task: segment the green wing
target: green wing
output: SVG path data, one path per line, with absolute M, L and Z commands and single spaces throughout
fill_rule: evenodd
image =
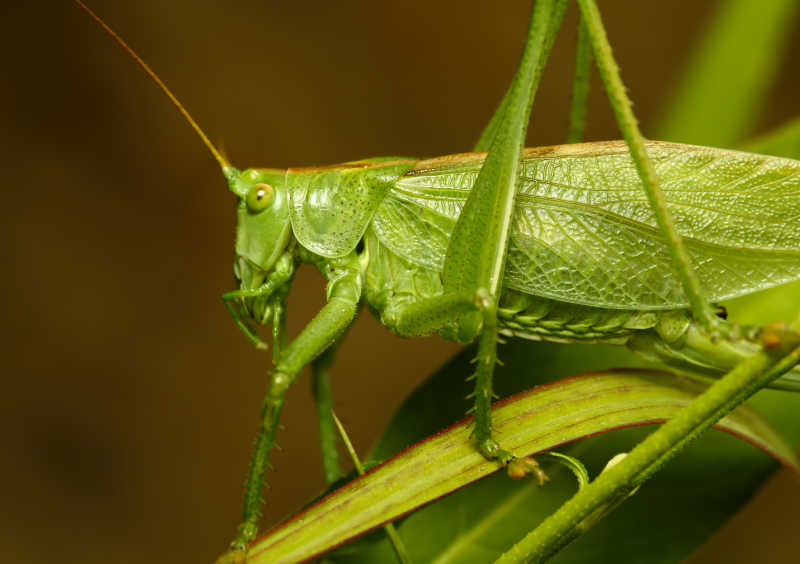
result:
M 687 304 L 634 167 L 622 141 L 559 146 L 525 151 L 521 172 L 522 184 L 517 198 L 504 285 L 524 292 L 571 303 L 611 308 L 656 310 L 682 308 Z M 686 243 L 706 293 L 713 302 L 728 299 L 800 278 L 800 163 L 792 160 L 696 146 L 651 142 L 647 146 L 679 230 Z M 420 266 L 441 271 L 450 233 L 480 167 L 480 155 L 467 155 L 424 161 L 398 181 L 375 214 L 373 227 L 381 242 L 397 254 Z

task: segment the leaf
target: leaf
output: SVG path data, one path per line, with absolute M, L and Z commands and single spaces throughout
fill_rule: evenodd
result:
M 682 80 L 659 126 L 655 130 L 655 137 L 660 139 L 725 147 L 733 147 L 752 131 L 778 64 L 781 52 L 799 5 L 796 0 L 772 0 L 768 2 L 755 2 L 751 0 L 727 0 L 720 4 L 717 16 L 692 56 Z
M 307 559 L 498 470 L 497 463 L 487 461 L 474 449 L 468 419 L 406 451 L 360 478 L 349 483 L 257 541 L 250 550 L 248 562 L 289 562 Z M 577 439 L 621 427 L 659 422 L 669 418 L 704 389 L 699 383 L 674 377 L 668 373 L 630 369 L 582 375 L 539 387 L 499 403 L 492 408 L 496 436 L 520 457 L 534 454 Z M 797 467 L 793 452 L 768 425 L 749 409 L 739 409 L 720 421 L 718 426 L 759 446 L 787 464 Z M 411 559 L 429 561 L 415 553 L 416 545 L 410 544 Z

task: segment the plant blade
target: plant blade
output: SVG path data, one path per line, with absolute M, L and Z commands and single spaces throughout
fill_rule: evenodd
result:
M 292 562 L 310 558 L 497 470 L 497 463 L 488 462 L 474 449 L 467 420 L 463 421 L 396 457 L 315 504 L 254 543 L 249 553 L 248 562 Z M 496 432 L 518 456 L 533 454 L 576 439 L 622 427 L 664 421 L 687 404 L 704 388 L 696 383 L 662 372 L 628 370 L 586 374 L 540 387 L 506 400 L 493 408 Z M 752 411 L 741 408 L 722 420 L 719 426 L 760 446 L 785 463 L 797 466 L 792 450 Z
M 751 132 L 778 64 L 780 55 L 799 4 L 794 0 L 773 0 L 769 2 L 754 2 L 750 0 L 727 0 L 721 3 L 715 19 L 691 58 L 677 91 L 654 134 L 659 139 L 724 147 L 732 147 L 739 143 Z

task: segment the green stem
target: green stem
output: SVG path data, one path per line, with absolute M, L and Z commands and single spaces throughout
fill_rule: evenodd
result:
M 746 359 L 697 398 L 687 407 L 639 444 L 617 465 L 602 474 L 557 510 L 521 541 L 498 559 L 497 563 L 507 564 L 515 562 L 541 562 L 552 556 L 582 531 L 582 524 L 586 518 L 627 492 L 632 490 L 650 477 L 672 456 L 681 448 L 711 426 L 720 418 L 756 391 L 793 367 L 800 359 L 800 346 L 784 357 L 776 355 L 777 350 L 764 350 Z
M 659 187 L 654 165 L 647 155 L 644 141 L 620 76 L 595 0 L 577 0 L 594 50 L 595 59 L 617 120 L 643 184 L 644 189 L 661 231 L 664 235 L 677 274 L 680 279 L 691 310 L 696 320 L 705 328 L 710 329 L 716 327 L 716 320 L 711 309 L 702 295 L 700 283 L 693 269 L 690 257 L 675 226 L 675 222 L 668 209 L 666 199 Z
M 586 122 L 587 101 L 590 83 L 591 45 L 587 29 L 582 16 L 579 21 L 575 60 L 575 66 L 571 99 L 570 116 L 567 138 L 567 143 L 577 143 L 583 140 Z

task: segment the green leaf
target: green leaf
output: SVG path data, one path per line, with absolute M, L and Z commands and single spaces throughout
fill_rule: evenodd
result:
M 408 450 L 362 477 L 349 483 L 255 543 L 249 553 L 249 562 L 297 561 L 309 558 L 498 470 L 498 464 L 486 461 L 474 448 L 468 421 L 464 421 Z M 696 382 L 677 378 L 669 373 L 629 369 L 582 375 L 539 387 L 504 401 L 492 408 L 496 436 L 520 457 L 534 454 L 574 440 L 617 428 L 663 421 L 689 403 L 704 387 Z M 759 446 L 786 463 L 797 467 L 793 452 L 768 425 L 749 409 L 738 409 L 719 422 L 720 427 Z M 424 553 L 431 545 L 405 540 L 414 561 L 430 561 L 430 554 Z M 448 537 L 440 536 L 437 540 L 448 543 Z M 495 497 L 478 496 L 485 502 Z
M 682 79 L 655 134 L 658 139 L 732 148 L 751 132 L 779 62 L 780 54 L 799 4 L 796 0 L 771 0 L 767 2 L 755 2 L 751 0 L 727 0 L 720 3 L 716 17 L 692 56 Z

